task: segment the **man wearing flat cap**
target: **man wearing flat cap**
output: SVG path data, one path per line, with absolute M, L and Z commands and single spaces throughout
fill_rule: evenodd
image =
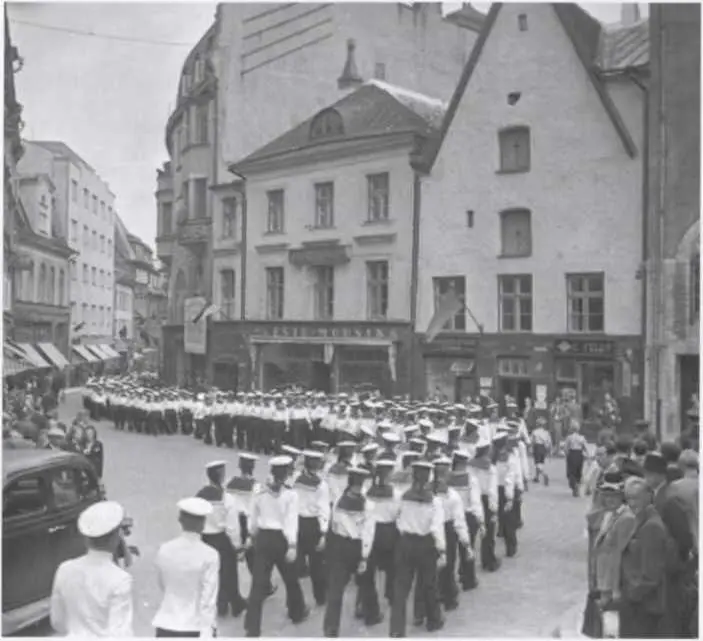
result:
M 51 597 L 50 619 L 53 629 L 61 635 L 75 637 L 133 637 L 132 623 L 133 611 L 132 579 L 130 574 L 115 564 L 113 558 L 121 542 L 120 529 L 125 515 L 121 505 L 113 501 L 102 501 L 92 505 L 82 512 L 77 523 L 78 530 L 87 541 L 88 551 L 83 556 L 63 562 L 55 574 Z M 92 589 L 86 590 L 85 585 L 90 585 Z
M 212 637 L 216 630 L 217 608 L 217 596 L 219 584 L 219 557 L 215 550 L 201 541 L 201 535 L 205 525 L 205 520 L 212 512 L 212 506 L 207 500 L 194 497 L 178 501 L 179 520 L 182 530 L 181 535 L 161 546 L 157 554 L 156 562 L 158 582 L 163 594 L 160 606 L 153 620 L 157 637 Z

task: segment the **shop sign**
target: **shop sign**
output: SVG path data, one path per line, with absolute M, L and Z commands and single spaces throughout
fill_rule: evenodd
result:
M 461 361 L 454 361 L 450 367 L 450 371 L 456 374 L 471 374 L 474 372 L 475 362 L 471 360 L 463 360 Z
M 388 327 L 366 326 L 356 324 L 352 325 L 316 326 L 312 325 L 282 324 L 280 325 L 264 325 L 257 327 L 253 334 L 259 337 L 286 338 L 309 338 L 373 339 L 397 340 L 397 334 L 396 330 Z
M 192 297 L 184 300 L 184 352 L 192 354 L 206 354 L 207 338 L 207 317 L 200 318 L 197 322 L 193 322 L 202 312 L 207 303 L 205 297 Z
M 581 356 L 613 357 L 615 350 L 613 341 L 597 341 L 585 339 L 564 339 L 555 342 L 555 351 L 564 355 Z

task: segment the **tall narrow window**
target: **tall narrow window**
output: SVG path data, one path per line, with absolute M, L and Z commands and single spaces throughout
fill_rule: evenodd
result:
M 314 289 L 315 320 L 331 320 L 334 316 L 334 267 L 330 266 L 318 266 L 313 267 Z
M 267 299 L 266 318 L 272 320 L 281 320 L 284 316 L 284 271 L 283 267 L 268 267 L 266 270 L 266 287 Z
M 98 199 L 96 195 L 92 195 L 92 210 L 94 214 L 98 214 Z
M 507 332 L 527 332 L 532 331 L 532 275 L 500 275 L 499 280 L 499 309 L 500 331 Z
M 52 266 L 49 270 L 49 274 L 47 286 L 46 298 L 46 302 L 53 305 L 56 305 L 56 269 Z
M 435 314 L 441 308 L 443 300 L 446 296 L 450 294 L 454 295 L 463 303 L 465 299 L 465 278 L 462 276 L 458 277 L 436 277 L 433 279 L 434 299 L 434 304 Z M 462 307 L 442 328 L 448 331 L 466 331 L 466 311 Z
M 203 218 L 207 216 L 207 179 L 203 178 L 198 178 L 193 181 L 194 195 L 194 209 L 195 207 L 194 216 L 196 218 Z
M 97 271 L 96 267 L 92 267 L 91 270 L 91 284 L 94 286 L 98 285 L 97 284 Z
M 528 127 L 510 127 L 499 132 L 500 162 L 500 171 L 508 173 L 517 172 L 525 172 L 530 170 L 530 131 Z
M 77 202 L 78 198 L 78 182 L 72 178 L 71 183 L 71 198 L 72 202 Z
M 566 276 L 567 284 L 568 312 L 568 332 L 604 332 L 604 274 L 575 274 Z
M 71 225 L 70 238 L 71 244 L 76 245 L 78 244 L 78 221 L 75 219 L 71 219 Z
M 208 126 L 209 122 L 209 107 L 208 103 L 203 105 L 197 105 L 195 113 L 196 118 L 195 127 L 195 142 L 198 144 L 207 144 L 209 140 Z
M 221 291 L 221 309 L 222 317 L 226 320 L 234 319 L 235 311 L 235 273 L 233 269 L 224 269 L 220 271 Z
M 374 78 L 382 81 L 386 81 L 386 68 L 385 63 L 376 63 L 374 70 Z
M 267 192 L 268 205 L 267 222 L 267 233 L 283 233 L 284 229 L 284 191 L 281 189 Z
M 35 265 L 34 261 L 31 261 L 27 275 L 27 296 L 26 300 L 30 302 L 35 302 L 37 299 L 37 295 L 35 289 Z
M 83 248 L 87 250 L 90 246 L 90 235 L 89 230 L 87 225 L 83 225 Z
M 89 207 L 89 192 L 87 188 L 83 188 L 83 206 L 86 211 Z
M 222 219 L 222 238 L 232 239 L 236 237 L 237 207 L 237 198 L 228 198 L 223 200 Z
M 75 261 L 69 264 L 70 276 L 72 281 L 76 281 L 77 279 L 77 266 Z
M 162 226 L 161 231 L 162 235 L 170 235 L 172 232 L 172 213 L 173 207 L 172 203 L 164 203 L 161 205 L 162 213 Z
M 531 215 L 529 210 L 518 209 L 505 211 L 501 213 L 501 255 L 505 257 L 525 257 L 530 256 L 532 252 L 531 241 Z
M 386 172 L 367 176 L 368 186 L 368 222 L 374 222 L 387 220 L 389 216 L 389 174 Z
M 314 225 L 318 228 L 330 228 L 334 226 L 334 184 L 331 182 L 315 183 L 315 216 Z
M 366 263 L 367 269 L 367 315 L 370 320 L 382 320 L 387 318 L 389 293 L 389 266 L 387 261 L 369 261 Z
M 700 315 L 700 254 L 696 253 L 691 259 L 690 264 L 690 285 L 689 306 L 689 323 L 692 325 L 699 321 Z
M 38 302 L 46 302 L 47 298 L 47 272 L 46 265 L 42 263 L 39 270 L 38 297 Z
M 88 266 L 85 264 L 83 264 L 82 269 L 82 281 L 85 285 L 89 284 L 89 275 Z

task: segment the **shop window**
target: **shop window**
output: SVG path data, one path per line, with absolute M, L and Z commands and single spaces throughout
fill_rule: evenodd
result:
M 523 358 L 498 358 L 498 375 L 502 377 L 529 377 L 529 359 Z
M 223 239 L 234 239 L 236 235 L 237 209 L 237 198 L 228 198 L 223 200 L 222 223 L 221 235 Z
M 499 309 L 500 331 L 507 332 L 527 332 L 532 331 L 532 275 L 500 275 L 499 280 Z
M 434 297 L 434 304 L 435 314 L 440 310 L 442 299 L 449 294 L 454 294 L 463 304 L 465 299 L 465 278 L 461 276 L 459 277 L 436 277 L 433 279 Z M 443 326 L 443 330 L 448 331 L 466 331 L 466 311 L 464 306 Z
M 389 286 L 389 266 L 387 261 L 370 261 L 366 263 L 367 269 L 367 315 L 370 320 L 381 320 L 386 319 L 388 310 Z
M 499 132 L 500 164 L 500 171 L 506 173 L 526 172 L 530 170 L 530 128 L 521 126 L 504 129 Z
M 368 188 L 368 222 L 375 222 L 388 220 L 389 216 L 389 172 L 377 174 L 367 176 Z
M 268 208 L 267 221 L 267 233 L 284 233 L 284 192 L 282 189 L 267 191 Z
M 515 209 L 501 212 L 501 255 L 504 257 L 525 257 L 530 256 L 532 252 L 531 233 L 531 214 L 529 210 L 523 209 Z
M 583 274 L 581 275 L 567 275 L 568 321 L 568 331 L 573 333 L 582 332 L 604 332 L 604 279 L 603 274 Z
M 692 325 L 699 321 L 700 313 L 700 254 L 696 253 L 692 258 L 690 262 L 690 284 L 689 307 L 689 323 Z
M 314 226 L 317 228 L 332 228 L 334 225 L 334 183 L 330 182 L 318 183 L 314 185 L 315 195 L 315 213 Z
M 221 299 L 220 304 L 222 317 L 226 320 L 230 320 L 234 318 L 235 292 L 235 273 L 233 269 L 224 269 L 220 271 L 221 293 Z
M 266 270 L 266 281 L 267 303 L 266 315 L 267 319 L 274 320 L 282 319 L 284 316 L 284 271 L 283 267 L 268 267 Z
M 313 273 L 314 291 L 314 301 L 315 307 L 314 311 L 315 319 L 320 320 L 331 320 L 334 315 L 334 267 L 330 266 L 317 266 L 312 268 Z

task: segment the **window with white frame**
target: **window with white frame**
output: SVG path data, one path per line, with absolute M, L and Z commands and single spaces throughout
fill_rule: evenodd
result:
M 602 273 L 593 273 L 591 274 L 571 274 L 566 276 L 567 285 L 568 325 L 568 331 L 576 333 L 583 332 L 604 332 L 604 277 Z
M 312 268 L 314 288 L 314 317 L 318 320 L 331 320 L 334 316 L 334 266 L 316 266 Z
M 529 210 L 525 209 L 514 209 L 501 212 L 501 255 L 504 257 L 526 257 L 530 256 L 532 252 L 531 233 L 531 214 Z
M 228 268 L 220 271 L 221 297 L 220 309 L 223 318 L 227 320 L 233 319 L 235 314 L 235 271 L 232 269 Z
M 223 239 L 233 239 L 236 237 L 237 209 L 238 202 L 236 198 L 228 198 L 223 200 L 222 205 L 222 222 L 221 235 Z
M 315 215 L 314 226 L 317 228 L 330 228 L 334 226 L 334 182 L 325 182 L 314 184 L 315 196 Z
M 284 192 L 282 189 L 272 190 L 267 192 L 268 211 L 267 214 L 267 233 L 284 233 Z
M 525 172 L 530 170 L 530 128 L 523 126 L 505 128 L 499 132 L 500 164 L 500 171 L 509 173 L 518 172 Z
M 368 222 L 374 222 L 388 220 L 389 214 L 389 173 L 386 172 L 367 176 L 368 188 Z
M 265 271 L 266 279 L 266 290 L 267 298 L 266 317 L 270 320 L 281 320 L 284 316 L 284 267 L 267 267 Z
M 507 332 L 532 332 L 532 275 L 500 275 L 498 279 L 499 289 L 499 309 L 500 331 Z
M 461 276 L 454 276 L 450 277 L 433 277 L 434 303 L 435 314 L 442 304 L 443 298 L 450 294 L 455 295 L 463 304 L 465 300 L 465 277 Z M 450 331 L 466 331 L 466 311 L 463 307 L 443 326 L 443 330 Z
M 370 320 L 382 320 L 387 318 L 389 294 L 389 266 L 388 261 L 380 260 L 382 261 L 369 261 L 366 263 L 367 271 L 367 315 Z

